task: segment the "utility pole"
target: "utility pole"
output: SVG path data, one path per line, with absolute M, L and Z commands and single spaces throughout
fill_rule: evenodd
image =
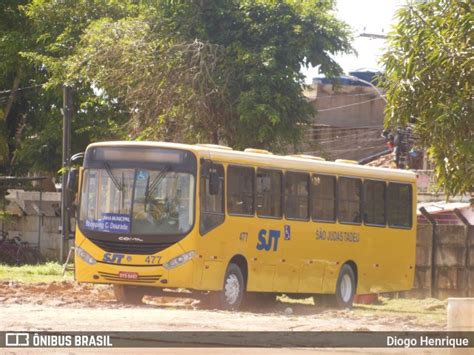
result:
M 68 194 L 66 190 L 67 175 L 70 165 L 70 142 L 72 111 L 72 93 L 73 91 L 71 87 L 65 85 L 63 88 L 63 129 L 62 152 L 62 161 L 63 175 L 61 193 L 61 232 L 60 255 L 60 262 L 63 263 L 65 251 L 66 250 L 69 237 L 69 222 L 68 199 Z

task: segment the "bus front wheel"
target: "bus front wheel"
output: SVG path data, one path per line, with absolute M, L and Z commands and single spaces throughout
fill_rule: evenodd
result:
M 213 303 L 217 308 L 227 310 L 238 310 L 241 304 L 243 299 L 245 286 L 244 282 L 244 278 L 241 270 L 239 266 L 233 263 L 230 263 L 226 271 L 225 277 L 224 279 L 223 290 L 213 294 Z
M 140 287 L 128 285 L 122 285 L 114 284 L 114 294 L 118 302 L 129 304 L 141 304 L 144 296 L 144 291 Z

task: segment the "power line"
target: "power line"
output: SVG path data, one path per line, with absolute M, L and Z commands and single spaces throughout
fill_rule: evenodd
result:
M 314 99 L 315 100 L 330 98 L 337 98 L 344 97 L 344 98 L 348 97 L 352 97 L 369 96 L 375 96 L 377 95 L 371 92 L 369 93 L 350 94 L 343 94 L 335 96 L 336 95 L 329 95 L 315 96 Z
M 317 109 L 317 112 L 324 112 L 331 111 L 344 108 L 349 107 L 360 105 L 378 100 L 383 99 L 382 95 L 381 97 L 377 97 L 373 99 L 362 101 L 361 102 L 344 105 L 333 107 L 325 109 Z
M 34 89 L 40 87 L 42 87 L 43 84 L 36 84 L 31 86 L 20 88 L 13 90 L 8 90 L 0 91 L 0 95 L 3 94 L 10 94 L 14 92 L 29 90 Z

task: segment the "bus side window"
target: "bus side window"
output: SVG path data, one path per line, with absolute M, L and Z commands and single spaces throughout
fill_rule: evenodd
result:
M 412 189 L 410 185 L 398 183 L 389 183 L 387 190 L 387 207 L 388 223 L 389 227 L 411 228 L 412 224 Z
M 340 223 L 361 224 L 361 189 L 362 185 L 361 180 L 356 178 L 340 177 L 338 181 L 338 218 Z
M 385 195 L 386 185 L 384 181 L 365 180 L 364 183 L 364 223 L 374 225 L 385 226 L 386 222 L 385 211 Z
M 258 217 L 267 217 L 282 218 L 282 172 L 277 170 L 257 169 L 256 182 L 256 191 L 257 213 Z
M 213 163 L 212 165 L 203 166 L 201 177 L 201 184 L 200 188 L 201 192 L 200 205 L 200 232 L 202 236 L 224 222 L 225 216 L 224 193 L 224 167 L 220 164 Z M 219 176 L 219 185 L 217 194 L 210 194 L 209 183 L 210 169 Z
M 285 214 L 288 219 L 292 219 L 307 220 L 309 217 L 309 176 L 308 174 L 292 172 L 286 172 L 285 177 Z
M 250 167 L 229 166 L 227 170 L 227 180 L 228 184 L 227 199 L 227 208 L 229 214 L 254 216 L 254 169 Z
M 311 181 L 311 189 L 312 217 L 314 221 L 325 221 L 334 222 L 336 219 L 336 177 L 333 176 L 314 174 Z

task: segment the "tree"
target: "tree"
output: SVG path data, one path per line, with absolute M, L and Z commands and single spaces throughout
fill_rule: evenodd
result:
M 27 3 L 27 0 L 5 0 L 0 3 L 0 118 L 0 172 L 6 170 L 14 150 L 15 143 L 12 138 L 17 135 L 17 131 L 21 128 L 23 117 L 18 114 L 18 108 L 16 103 L 22 99 L 24 93 L 17 91 L 22 86 L 29 86 L 34 85 L 38 76 L 25 61 L 20 58 L 19 53 L 26 48 L 30 47 L 32 43 L 29 26 L 27 26 L 27 20 L 19 11 L 19 7 Z
M 89 22 L 106 15 L 126 16 L 130 9 L 125 7 L 124 2 L 100 1 L 82 1 L 5 0 L 0 3 L 0 92 L 0 132 L 0 173 L 15 174 L 24 174 L 28 172 L 56 173 L 61 165 L 62 118 L 60 110 L 62 106 L 62 96 L 61 85 L 48 85 L 53 71 L 50 67 L 54 57 L 58 60 L 72 49 Z M 119 102 L 113 102 L 100 96 L 88 85 L 78 85 L 75 94 L 75 106 L 72 127 L 72 151 L 81 151 L 93 140 L 124 138 L 125 134 L 121 126 L 128 119 L 128 115 Z M 33 60 L 34 55 L 46 60 Z
M 257 147 L 279 149 L 290 143 L 298 142 L 302 126 L 306 125 L 314 112 L 302 94 L 303 78 L 300 69 L 302 65 L 320 66 L 322 72 L 330 76 L 338 75 L 342 70 L 332 58 L 333 54 L 350 51 L 348 28 L 332 16 L 334 1 L 241 1 L 233 0 L 215 1 L 205 0 L 183 1 L 144 2 L 145 10 L 139 9 L 136 15 L 118 19 L 102 18 L 89 24 L 82 35 L 79 45 L 68 55 L 50 65 L 57 84 L 64 79 L 74 83 L 87 83 L 100 89 L 109 99 L 125 103 L 131 115 L 130 125 L 132 138 L 224 143 L 236 148 Z M 48 61 L 38 56 L 44 62 Z
M 439 185 L 444 187 L 448 195 L 462 194 L 474 191 L 474 124 L 472 107 L 473 53 L 473 42 L 472 20 L 473 6 L 470 0 L 440 0 L 414 4 L 401 8 L 397 13 L 398 23 L 389 37 L 389 47 L 383 58 L 385 66 L 385 80 L 384 84 L 387 88 L 386 125 L 413 124 L 414 131 L 434 162 Z
M 224 143 L 236 148 L 257 147 L 277 149 L 298 141 L 301 129 L 313 115 L 312 109 L 302 94 L 303 78 L 300 72 L 301 65 L 320 66 L 322 72 L 332 77 L 342 71 L 332 58 L 335 53 L 350 51 L 348 27 L 334 18 L 332 0 L 285 1 L 251 0 L 173 0 L 4 0 L 0 4 L 0 90 L 15 93 L 0 95 L 0 157 L 0 172 L 21 174 L 30 171 L 57 171 L 61 163 L 61 129 L 62 85 L 67 82 L 75 86 L 74 112 L 72 126 L 72 151 L 81 151 L 92 141 L 114 139 L 151 139 Z M 6 101 L 10 98 L 11 104 L 6 115 Z

